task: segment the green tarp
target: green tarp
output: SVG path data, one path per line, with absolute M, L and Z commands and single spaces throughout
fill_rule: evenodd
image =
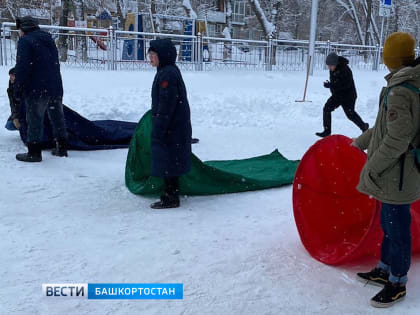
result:
M 290 161 L 285 158 L 276 150 L 270 154 L 243 160 L 211 161 L 202 162 L 193 154 L 192 161 L 192 168 L 190 172 L 180 178 L 180 195 L 205 195 L 231 193 L 258 190 L 276 187 L 292 183 L 299 161 Z M 150 176 L 151 146 L 151 131 L 152 125 L 151 112 L 149 111 L 142 118 L 131 141 L 126 164 L 125 178 L 128 189 L 135 194 L 146 195 L 161 194 L 163 186 L 163 179 Z

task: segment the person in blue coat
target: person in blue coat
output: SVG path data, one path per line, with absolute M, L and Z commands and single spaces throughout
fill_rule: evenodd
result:
M 19 31 L 20 39 L 18 43 L 15 71 L 15 96 L 17 100 L 22 100 L 26 109 L 27 133 L 27 140 L 28 152 L 16 155 L 17 160 L 25 162 L 42 162 L 42 156 L 41 154 L 42 148 L 41 142 L 43 130 L 45 112 L 49 116 L 57 146 L 52 153 L 57 156 L 67 156 L 67 151 L 66 147 L 67 137 L 62 101 L 63 95 L 63 88 L 58 55 L 58 51 L 54 41 L 49 33 L 40 30 L 38 22 L 35 18 L 27 16 L 16 20 L 16 27 Z
M 159 201 L 150 205 L 154 209 L 176 208 L 180 206 L 179 193 L 179 177 L 189 172 L 191 168 L 191 161 L 192 157 L 191 150 L 192 131 L 190 113 L 190 109 L 188 101 L 186 88 L 179 68 L 175 65 L 177 54 L 176 49 L 171 40 L 167 39 L 152 40 L 148 52 L 152 66 L 157 67 L 157 72 L 154 79 L 152 90 L 152 109 L 151 162 L 151 175 L 163 178 L 165 185 L 164 192 Z

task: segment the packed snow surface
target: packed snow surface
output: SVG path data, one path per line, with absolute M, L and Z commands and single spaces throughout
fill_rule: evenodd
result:
M 300 242 L 293 216 L 291 187 L 237 194 L 182 198 L 182 207 L 175 210 L 154 211 L 148 207 L 154 199 L 132 195 L 124 185 L 124 172 L 127 150 L 84 152 L 71 151 L 69 158 L 56 158 L 46 151 L 41 164 L 23 164 L 15 160 L 15 153 L 26 151 L 17 134 L 0 128 L 0 239 L 1 265 L 0 314 L 294 314 L 420 314 L 420 261 L 415 257 L 409 275 L 408 294 L 406 300 L 389 310 L 375 310 L 368 303 L 380 288 L 365 286 L 355 279 L 355 272 L 368 270 L 374 265 L 348 266 L 336 268 L 324 265 L 311 258 Z M 322 130 L 322 107 L 330 93 L 321 83 L 328 78 L 328 72 L 323 70 L 310 79 L 308 97 L 311 102 L 295 103 L 303 96 L 304 73 L 268 72 L 184 72 L 192 112 L 193 136 L 200 138 L 200 143 L 193 146 L 194 153 L 204 160 L 245 158 L 269 153 L 276 148 L 289 159 L 299 159 L 317 139 L 313 133 Z M 138 121 L 151 104 L 151 88 L 154 72 L 102 72 L 62 69 L 65 92 L 64 103 L 90 119 L 112 119 Z M 107 301 L 42 298 L 41 283 L 90 283 L 141 283 L 154 282 L 184 283 L 184 299 L 180 301 L 135 301 L 119 300 Z M 354 74 L 359 96 L 356 109 L 372 125 L 377 113 L 379 91 L 384 84 L 384 72 L 356 72 Z M 359 129 L 346 119 L 341 108 L 333 113 L 333 132 L 353 137 L 359 134 Z M 4 124 L 9 114 L 6 90 L 8 69 L 0 68 L 0 122 Z

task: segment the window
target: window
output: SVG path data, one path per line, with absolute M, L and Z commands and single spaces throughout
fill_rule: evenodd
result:
M 216 34 L 214 35 L 219 36 L 223 34 L 223 29 L 224 31 L 225 25 L 223 24 L 216 24 Z
M 212 24 L 208 24 L 207 27 L 208 36 L 213 37 L 217 36 L 216 35 L 216 25 Z
M 232 21 L 236 23 L 243 23 L 245 22 L 244 17 L 245 19 L 246 6 L 246 2 L 244 1 L 234 1 L 233 8 L 233 12 Z

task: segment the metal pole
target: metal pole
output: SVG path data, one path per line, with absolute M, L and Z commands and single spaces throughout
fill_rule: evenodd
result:
M 272 71 L 272 56 L 273 52 L 272 41 L 272 36 L 270 35 L 268 39 L 268 57 L 266 69 L 268 71 Z
M 383 15 L 382 20 L 381 26 L 380 41 L 380 47 L 384 46 L 383 45 L 383 38 L 384 24 L 385 18 Z
M 109 27 L 107 33 L 108 31 L 108 42 L 109 40 L 108 47 L 108 51 L 107 49 L 108 55 L 108 70 L 112 70 L 113 52 L 113 38 L 112 27 L 113 26 Z
M 331 51 L 331 43 L 329 39 L 327 42 L 327 46 L 326 53 L 325 57 L 329 55 Z M 326 64 L 324 62 L 324 69 L 326 70 L 328 69 Z
M 315 46 L 316 34 L 317 22 L 318 2 L 318 0 L 312 0 L 311 24 L 310 35 L 309 50 L 308 61 L 308 65 L 310 68 L 310 75 L 313 75 L 313 69 Z
M 381 54 L 381 50 L 383 46 L 383 40 L 384 24 L 385 18 L 386 17 L 382 16 L 381 28 L 380 37 L 379 47 L 377 47 L 375 64 L 374 66 L 374 70 L 379 70 L 380 59 Z
M 197 58 L 196 56 L 197 69 L 198 71 L 202 71 L 203 69 L 202 64 L 203 60 L 202 53 L 203 49 L 202 42 L 202 34 L 199 32 L 197 35 L 197 45 L 195 45 L 197 53 L 196 54 Z
M 1 25 L 1 29 L 0 44 L 0 58 L 1 60 L 0 63 L 2 67 L 4 65 L 3 56 L 3 35 L 2 35 L 4 31 L 4 29 L 3 25 Z
M 380 53 L 380 49 L 381 49 L 379 45 L 376 45 L 375 51 L 375 55 L 374 62 L 372 68 L 372 70 L 377 71 L 378 71 L 379 67 Z
M 117 40 L 117 35 L 114 28 L 112 26 L 112 51 L 113 55 L 112 62 L 112 70 L 117 70 Z M 138 54 L 138 46 L 136 46 L 136 50 Z M 139 40 L 138 38 L 137 41 Z
M 3 61 L 2 65 L 7 65 L 7 54 L 6 37 L 6 27 L 4 23 L 2 25 L 2 44 L 3 56 L 2 61 Z
M 49 0 L 49 6 L 50 20 L 50 25 L 52 25 L 52 0 Z

